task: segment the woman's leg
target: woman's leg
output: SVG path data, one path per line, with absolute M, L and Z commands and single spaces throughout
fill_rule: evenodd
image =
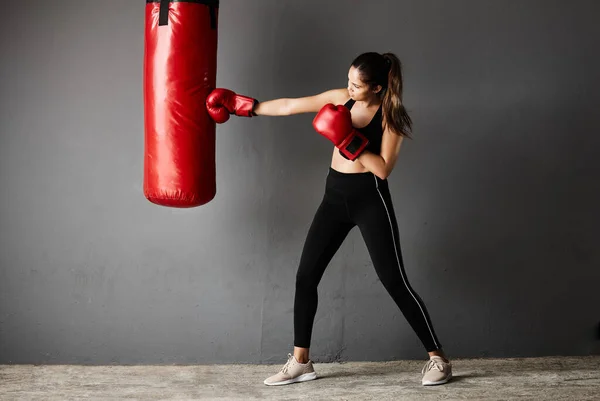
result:
M 423 301 L 410 285 L 405 272 L 400 246 L 397 223 L 387 183 L 379 180 L 374 176 L 374 185 L 377 191 L 365 201 L 361 202 L 361 206 L 356 208 L 356 220 L 379 278 L 386 289 L 400 309 L 430 355 L 434 354 L 441 355 L 441 345 L 436 335 L 427 310 Z
M 313 325 L 318 303 L 318 293 L 317 288 L 326 268 L 333 257 L 354 225 L 349 221 L 346 208 L 343 200 L 331 197 L 326 194 L 313 219 L 304 244 L 296 277 L 295 299 L 294 304 L 294 354 L 300 363 L 308 362 L 308 349 L 310 345 Z

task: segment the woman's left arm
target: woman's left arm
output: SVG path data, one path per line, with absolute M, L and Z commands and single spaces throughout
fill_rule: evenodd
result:
M 367 150 L 363 151 L 360 156 L 356 159 L 370 171 L 381 179 L 386 179 L 391 173 L 396 163 L 403 139 L 403 137 L 390 131 L 388 126 L 383 133 L 382 139 L 381 150 L 379 155 Z

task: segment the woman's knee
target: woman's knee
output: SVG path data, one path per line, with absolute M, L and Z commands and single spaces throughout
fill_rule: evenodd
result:
M 309 291 L 316 290 L 318 283 L 318 279 L 312 274 L 299 270 L 296 276 L 296 280 L 295 284 L 296 290 L 305 291 Z

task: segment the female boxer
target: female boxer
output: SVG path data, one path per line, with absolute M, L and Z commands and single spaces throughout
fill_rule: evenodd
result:
M 296 276 L 294 310 L 294 350 L 281 370 L 263 382 L 268 385 L 280 385 L 313 380 L 316 376 L 309 354 L 313 324 L 318 302 L 317 287 L 327 266 L 352 228 L 358 226 L 380 280 L 415 332 L 430 356 L 422 371 L 422 385 L 434 385 L 446 383 L 452 377 L 452 366 L 443 352 L 424 303 L 410 285 L 405 272 L 400 246 L 398 228 L 387 179 L 395 166 L 403 139 L 410 136 L 412 121 L 402 103 L 403 84 L 401 63 L 395 54 L 368 52 L 360 55 L 353 61 L 349 70 L 347 88 L 330 90 L 314 96 L 299 98 L 284 98 L 262 102 L 224 89 L 215 89 L 207 98 L 207 109 L 216 122 L 225 122 L 231 113 L 240 116 L 281 116 L 301 113 L 318 112 L 313 122 L 315 129 L 334 143 L 331 162 L 326 181 L 324 197 L 317 210 L 307 235 Z

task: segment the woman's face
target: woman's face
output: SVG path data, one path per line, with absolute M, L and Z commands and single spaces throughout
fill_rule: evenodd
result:
M 348 83 L 347 88 L 350 96 L 353 100 L 358 101 L 364 101 L 375 95 L 375 93 L 369 86 L 361 80 L 359 72 L 357 68 L 351 67 L 348 73 Z
M 369 101 L 372 97 L 376 97 L 378 92 L 381 90 L 381 86 L 377 85 L 375 89 L 369 87 L 369 85 L 360 80 L 360 74 L 358 69 L 354 67 L 350 67 L 350 69 L 348 72 L 348 93 L 352 99 L 359 101 Z

